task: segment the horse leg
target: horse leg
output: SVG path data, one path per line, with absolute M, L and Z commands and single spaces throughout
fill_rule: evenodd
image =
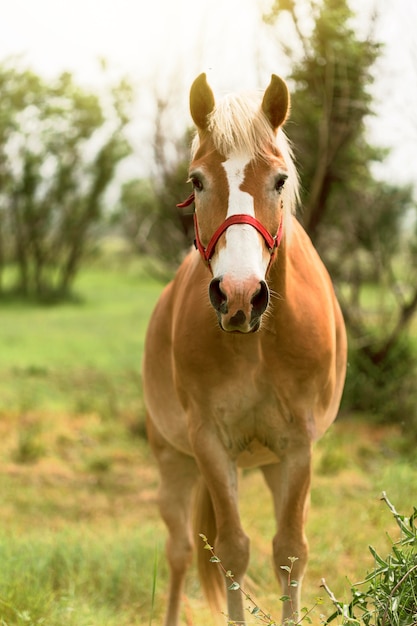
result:
M 159 466 L 161 481 L 159 493 L 159 506 L 161 515 L 168 529 L 168 538 L 166 546 L 166 550 L 170 571 L 170 582 L 168 606 L 165 619 L 165 626 L 178 626 L 180 605 L 186 572 L 192 560 L 193 544 L 191 525 L 191 513 L 193 489 L 198 475 L 198 471 L 194 459 L 174 449 L 159 433 L 148 418 L 147 428 L 149 440 Z
M 215 435 L 207 428 L 200 428 L 193 434 L 192 441 L 196 459 L 211 497 L 217 526 L 217 536 L 214 544 L 216 553 L 224 568 L 232 573 L 235 581 L 241 585 L 249 560 L 249 540 L 242 528 L 238 508 L 237 474 L 236 465 L 228 456 L 224 448 Z M 225 578 L 228 614 L 228 618 L 232 623 L 245 624 L 242 596 L 239 590 L 230 590 L 231 580 Z M 214 537 L 207 537 L 210 543 L 214 541 Z
M 291 450 L 287 457 L 279 463 L 261 467 L 267 484 L 272 492 L 277 526 L 277 532 L 273 540 L 273 556 L 275 571 L 282 588 L 283 594 L 290 597 L 283 605 L 283 621 L 293 619 L 299 613 L 300 605 L 301 585 L 308 558 L 308 545 L 304 530 L 305 521 L 309 503 L 311 470 L 311 452 L 310 447 L 303 447 L 297 450 Z M 284 568 L 292 567 L 291 580 L 297 582 L 296 586 L 289 585 L 289 572 Z M 296 559 L 292 564 L 291 560 L 292 556 Z

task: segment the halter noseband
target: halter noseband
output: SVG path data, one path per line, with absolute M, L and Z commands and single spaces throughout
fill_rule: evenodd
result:
M 248 214 L 236 214 L 229 217 L 217 228 L 210 240 L 206 248 L 203 245 L 200 238 L 196 213 L 194 213 L 195 245 L 207 265 L 210 269 L 210 262 L 214 252 L 216 244 L 221 236 L 231 225 L 240 224 L 248 224 L 255 228 L 262 236 L 268 248 L 271 257 L 268 269 L 272 261 L 275 251 L 279 246 L 282 238 L 283 230 L 282 218 L 276 235 L 272 236 L 259 220 Z M 175 205 L 179 208 L 183 208 L 193 204 L 195 197 L 193 192 L 184 202 Z

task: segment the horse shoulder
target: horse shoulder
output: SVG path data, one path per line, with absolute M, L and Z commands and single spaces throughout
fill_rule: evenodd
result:
M 286 276 L 286 299 L 291 308 L 291 313 L 298 321 L 302 315 L 302 321 L 307 333 L 311 332 L 312 325 L 319 331 L 332 331 L 337 325 L 344 325 L 330 275 L 313 244 L 305 231 L 299 223 L 295 221 L 292 235 L 287 253 Z
M 335 418 L 342 393 L 346 369 L 346 335 L 344 321 L 329 274 L 311 241 L 301 225 L 295 223 L 291 240 L 287 250 L 285 302 L 281 323 L 285 329 L 285 341 L 287 361 L 291 366 L 294 381 L 309 380 L 316 397 L 317 411 L 316 410 L 318 432 L 323 432 Z

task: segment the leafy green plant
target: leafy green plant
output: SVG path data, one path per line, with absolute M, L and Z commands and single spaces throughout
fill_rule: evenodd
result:
M 351 586 L 352 600 L 348 604 L 338 601 L 323 580 L 323 585 L 336 607 L 336 611 L 324 622 L 328 624 L 341 615 L 343 625 L 388 626 L 415 626 L 417 622 L 417 510 L 414 506 L 412 514 L 408 517 L 399 514 L 383 491 L 382 498 L 390 510 L 401 532 L 401 538 L 392 544 L 392 552 L 384 559 L 370 546 L 371 553 L 375 560 L 375 569 L 367 575 L 364 581 Z
M 406 331 L 394 342 L 383 355 L 382 338 L 378 337 L 377 333 L 372 333 L 369 337 L 367 345 L 358 346 L 358 342 L 352 334 L 351 341 L 351 348 L 349 356 L 349 372 L 344 393 L 344 406 L 351 410 L 371 414 L 376 421 L 389 424 L 396 423 L 402 425 L 407 434 L 407 439 L 414 448 L 417 432 L 417 419 L 416 398 L 414 381 L 417 368 L 417 355 L 415 346 L 410 339 L 410 335 Z M 383 321 L 379 321 L 380 326 L 384 328 L 388 325 Z
M 200 536 L 204 543 L 204 549 L 208 550 L 211 554 L 210 561 L 220 567 L 226 579 L 230 580 L 229 590 L 234 591 L 239 591 L 250 604 L 247 609 L 251 616 L 266 626 L 278 626 L 279 622 L 275 621 L 270 614 L 263 610 L 254 599 L 236 580 L 232 572 L 224 567 L 219 557 L 215 554 L 213 546 L 210 545 L 206 536 L 200 533 Z M 317 598 L 314 606 L 309 609 L 305 608 L 301 609 L 302 614 L 301 616 L 294 610 L 291 610 L 293 617 L 284 621 L 284 626 L 297 626 L 303 622 L 312 623 L 310 616 L 314 609 L 321 603 L 321 599 Z M 288 589 L 298 586 L 298 582 L 292 578 L 292 572 L 294 563 L 298 557 L 289 557 L 290 565 L 280 567 L 288 573 Z M 287 593 L 280 597 L 280 602 L 290 602 L 293 609 L 291 594 Z M 227 626 L 235 626 L 236 622 L 228 618 Z

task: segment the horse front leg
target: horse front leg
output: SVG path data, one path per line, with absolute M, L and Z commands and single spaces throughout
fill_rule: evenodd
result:
M 272 493 L 277 527 L 277 532 L 273 540 L 273 556 L 275 571 L 282 588 L 282 593 L 291 598 L 283 603 L 283 621 L 295 619 L 299 615 L 301 588 L 302 582 L 308 559 L 308 545 L 304 529 L 309 503 L 311 475 L 311 450 L 309 445 L 289 452 L 287 457 L 277 464 L 266 466 L 262 468 L 266 481 Z M 289 585 L 289 575 L 288 568 L 292 569 L 290 577 L 294 584 Z
M 193 434 L 192 441 L 194 453 L 212 500 L 217 530 L 217 538 L 208 537 L 209 543 L 214 542 L 215 552 L 225 569 L 232 573 L 235 581 L 241 585 L 249 562 L 249 540 L 242 528 L 238 507 L 238 497 L 237 474 L 236 466 L 215 434 L 208 428 L 201 428 Z M 239 590 L 230 590 L 231 580 L 225 578 L 228 618 L 231 623 L 245 624 L 243 602 L 242 595 Z

